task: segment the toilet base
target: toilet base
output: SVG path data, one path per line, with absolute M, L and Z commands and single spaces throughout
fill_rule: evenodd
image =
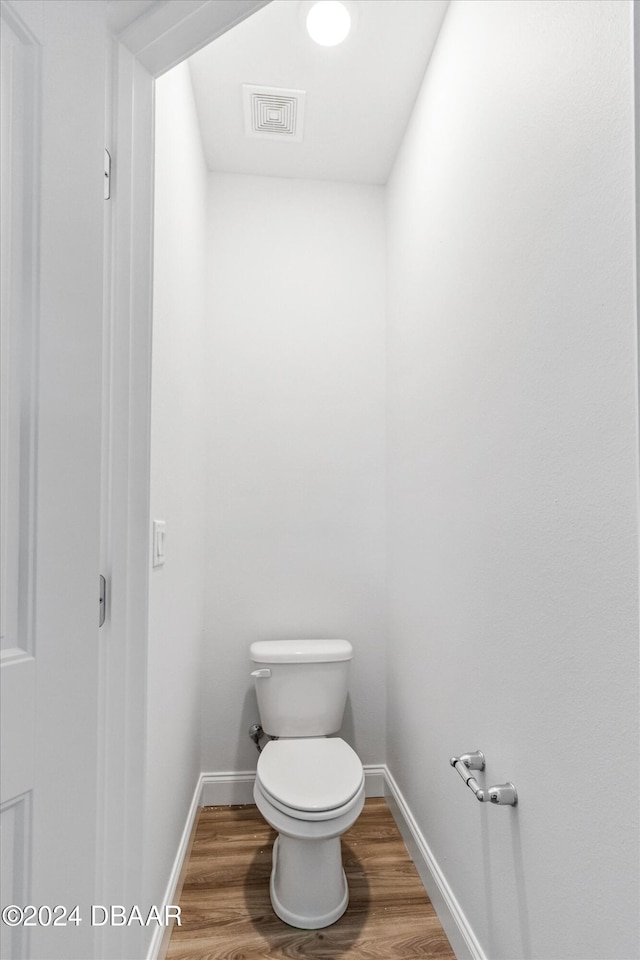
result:
M 271 902 L 276 915 L 287 924 L 303 929 L 319 929 L 335 923 L 344 913 L 349 901 L 348 886 L 342 865 L 340 840 L 339 836 L 323 840 L 303 840 L 279 834 L 274 843 L 270 887 Z

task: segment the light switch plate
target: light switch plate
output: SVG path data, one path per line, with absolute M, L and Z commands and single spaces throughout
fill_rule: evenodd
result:
M 159 520 L 153 520 L 153 567 L 162 566 L 165 562 L 165 548 L 166 526 L 166 522 Z

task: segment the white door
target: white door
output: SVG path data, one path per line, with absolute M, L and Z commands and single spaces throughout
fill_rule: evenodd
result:
M 0 925 L 1 958 L 67 960 L 144 955 L 151 932 L 91 927 L 90 903 L 135 905 L 141 890 L 146 651 L 150 329 L 153 130 L 153 78 L 269 1 L 118 0 L 0 0 L 2 32 L 2 365 L 1 496 L 2 688 L 1 905 L 79 908 L 75 916 L 41 913 L 30 927 Z M 113 259 L 103 299 L 105 86 L 108 23 L 121 42 L 115 44 L 115 180 L 114 221 L 105 228 Z M 97 626 L 99 560 L 101 451 L 109 508 L 103 557 L 112 575 L 110 636 Z M 112 312 L 103 350 L 103 305 Z M 109 366 L 108 383 L 102 384 L 103 366 Z
M 2 810 L 2 905 L 50 907 L 15 927 L 0 922 L 3 958 L 90 958 L 95 954 L 89 907 L 95 896 L 97 819 L 97 724 L 99 679 L 98 582 L 99 573 L 103 295 L 103 198 L 105 11 L 103 0 L 88 4 L 64 0 L 2 0 L 2 577 Z M 68 915 L 77 904 L 76 921 Z
M 0 780 L 1 880 L 1 906 L 25 903 L 28 875 L 28 836 L 33 788 L 35 672 L 30 614 L 33 569 L 25 562 L 32 533 L 33 499 L 28 478 L 32 472 L 33 408 L 30 389 L 33 383 L 33 289 L 21 281 L 30 264 L 32 253 L 28 248 L 30 187 L 28 140 L 35 90 L 35 54 L 22 23 L 8 21 L 3 7 L 1 40 L 0 167 L 0 252 L 1 256 L 0 371 L 0 688 L 2 776 Z M 2 957 L 23 956 L 22 931 L 0 922 Z

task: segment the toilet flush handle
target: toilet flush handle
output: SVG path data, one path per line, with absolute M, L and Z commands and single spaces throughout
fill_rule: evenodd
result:
M 254 671 L 250 674 L 254 678 L 267 678 L 271 676 L 271 670 L 268 668 L 262 668 Z

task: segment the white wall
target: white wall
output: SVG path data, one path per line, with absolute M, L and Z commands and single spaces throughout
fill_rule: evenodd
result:
M 200 667 L 204 626 L 204 420 L 202 352 L 205 315 L 206 223 L 207 179 L 187 64 L 182 65 L 156 81 L 156 181 L 151 474 L 151 518 L 166 520 L 166 563 L 150 572 L 148 672 L 145 871 L 145 891 L 150 902 L 161 903 L 200 770 Z
M 207 366 L 208 435 L 207 628 L 203 677 L 203 769 L 210 771 L 254 769 L 258 756 L 246 732 L 258 715 L 250 673 L 249 644 L 255 639 L 337 636 L 351 639 L 355 649 L 344 733 L 366 763 L 382 761 L 385 725 L 384 470 L 384 332 L 385 286 L 384 195 L 381 187 L 220 174 L 211 175 L 209 251 L 209 339 Z
M 632 54 L 630 5 L 624 2 L 452 1 L 389 187 L 390 601 L 388 763 L 486 956 L 499 960 L 638 957 L 638 705 L 637 428 L 635 356 Z M 481 806 L 447 763 L 450 755 L 480 748 L 487 754 L 486 785 L 512 779 L 521 795 L 517 809 Z

